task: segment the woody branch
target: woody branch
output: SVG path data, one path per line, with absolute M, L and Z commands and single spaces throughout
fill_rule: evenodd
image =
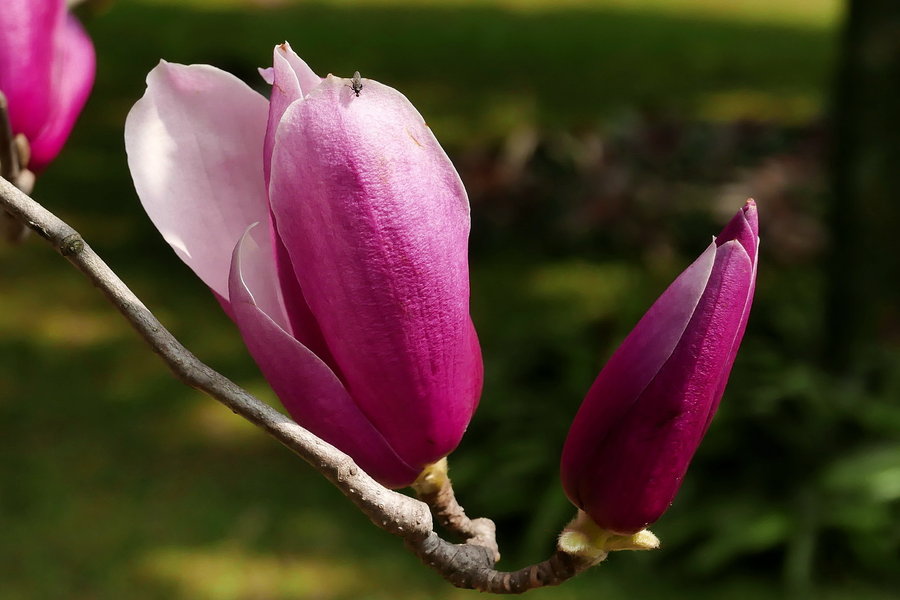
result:
M 376 526 L 403 539 L 408 549 L 455 586 L 494 593 L 519 593 L 532 589 L 561 583 L 591 566 L 595 561 L 558 550 L 547 560 L 513 572 L 498 571 L 493 568 L 499 556 L 494 535 L 494 524 L 488 519 L 468 519 L 456 501 L 449 480 L 418 486 L 418 491 L 428 504 L 384 487 L 359 468 L 350 457 L 297 424 L 288 417 L 258 399 L 198 359 L 168 331 L 74 229 L 39 204 L 3 176 L 0 180 L 0 208 L 48 242 L 96 286 L 164 361 L 172 372 L 184 383 L 204 392 L 264 431 L 301 457 L 325 477 L 357 506 Z M 467 539 L 457 545 L 447 541 L 435 533 L 429 503 L 441 522 L 451 532 Z

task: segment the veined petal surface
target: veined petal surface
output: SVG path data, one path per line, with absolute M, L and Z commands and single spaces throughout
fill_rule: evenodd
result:
M 441 457 L 456 446 L 470 418 L 480 392 L 482 373 L 481 358 L 470 319 L 467 255 L 469 203 L 457 173 L 422 118 L 400 92 L 368 79 L 357 98 L 347 80 L 329 76 L 301 101 L 293 103 L 284 114 L 277 131 L 272 164 L 270 200 L 278 231 L 292 260 L 294 272 L 352 397 L 401 458 L 416 468 Z

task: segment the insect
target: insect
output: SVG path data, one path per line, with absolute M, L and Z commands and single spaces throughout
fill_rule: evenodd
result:
M 355 94 L 358 98 L 363 88 L 363 85 L 359 71 L 355 71 L 351 79 L 351 83 L 350 85 L 351 89 Z

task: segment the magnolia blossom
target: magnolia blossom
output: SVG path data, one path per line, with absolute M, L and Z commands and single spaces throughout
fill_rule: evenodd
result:
M 758 242 L 757 210 L 753 201 L 748 201 L 703 254 L 672 283 L 635 327 L 599 374 L 576 416 L 565 443 L 561 464 L 562 483 L 568 498 L 602 528 L 618 534 L 633 534 L 659 518 L 672 502 L 690 462 L 717 409 L 746 326 L 755 285 Z
M 95 56 L 92 43 L 77 20 L 66 12 L 66 0 L 3 0 L 0 9 L 0 91 L 6 96 L 13 133 L 24 135 L 30 146 L 30 162 L 27 166 L 32 170 L 40 170 L 55 158 L 64 144 L 89 94 L 95 76 Z
M 289 413 L 303 426 L 351 455 L 368 472 L 387 486 L 398 487 L 411 483 L 424 467 L 455 449 L 475 409 L 483 380 L 480 350 L 470 317 L 467 248 L 470 220 L 468 199 L 457 173 L 420 115 L 401 93 L 376 81 L 317 76 L 285 43 L 275 48 L 273 68 L 261 71 L 273 88 L 269 101 L 230 74 L 210 66 L 161 63 L 147 76 L 147 91 L 128 116 L 125 133 L 129 167 L 145 210 L 175 252 L 209 286 L 238 327 L 250 352 Z

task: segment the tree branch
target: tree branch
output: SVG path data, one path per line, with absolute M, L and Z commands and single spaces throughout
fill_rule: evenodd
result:
M 446 457 L 426 467 L 412 485 L 417 497 L 428 505 L 441 526 L 449 532 L 463 539 L 466 543 L 481 546 L 487 549 L 494 564 L 501 559 L 496 539 L 496 526 L 490 519 L 482 518 L 470 519 L 456 499 L 454 490 L 448 474 L 448 462 Z
M 493 567 L 498 557 L 493 523 L 487 519 L 469 520 L 456 502 L 448 479 L 446 488 L 441 486 L 432 500 L 436 513 L 448 528 L 469 538 L 465 544 L 453 544 L 442 539 L 433 530 L 432 514 L 425 503 L 382 486 L 356 465 L 350 457 L 297 424 L 288 417 L 253 396 L 194 356 L 168 331 L 90 247 L 77 231 L 48 211 L 4 178 L 0 178 L 0 207 L 45 239 L 97 287 L 138 332 L 182 382 L 204 392 L 266 432 L 302 458 L 330 481 L 377 526 L 403 539 L 413 553 L 455 586 L 495 593 L 519 593 L 535 588 L 558 584 L 586 569 L 597 561 L 559 550 L 547 560 L 514 572 L 495 571 Z

